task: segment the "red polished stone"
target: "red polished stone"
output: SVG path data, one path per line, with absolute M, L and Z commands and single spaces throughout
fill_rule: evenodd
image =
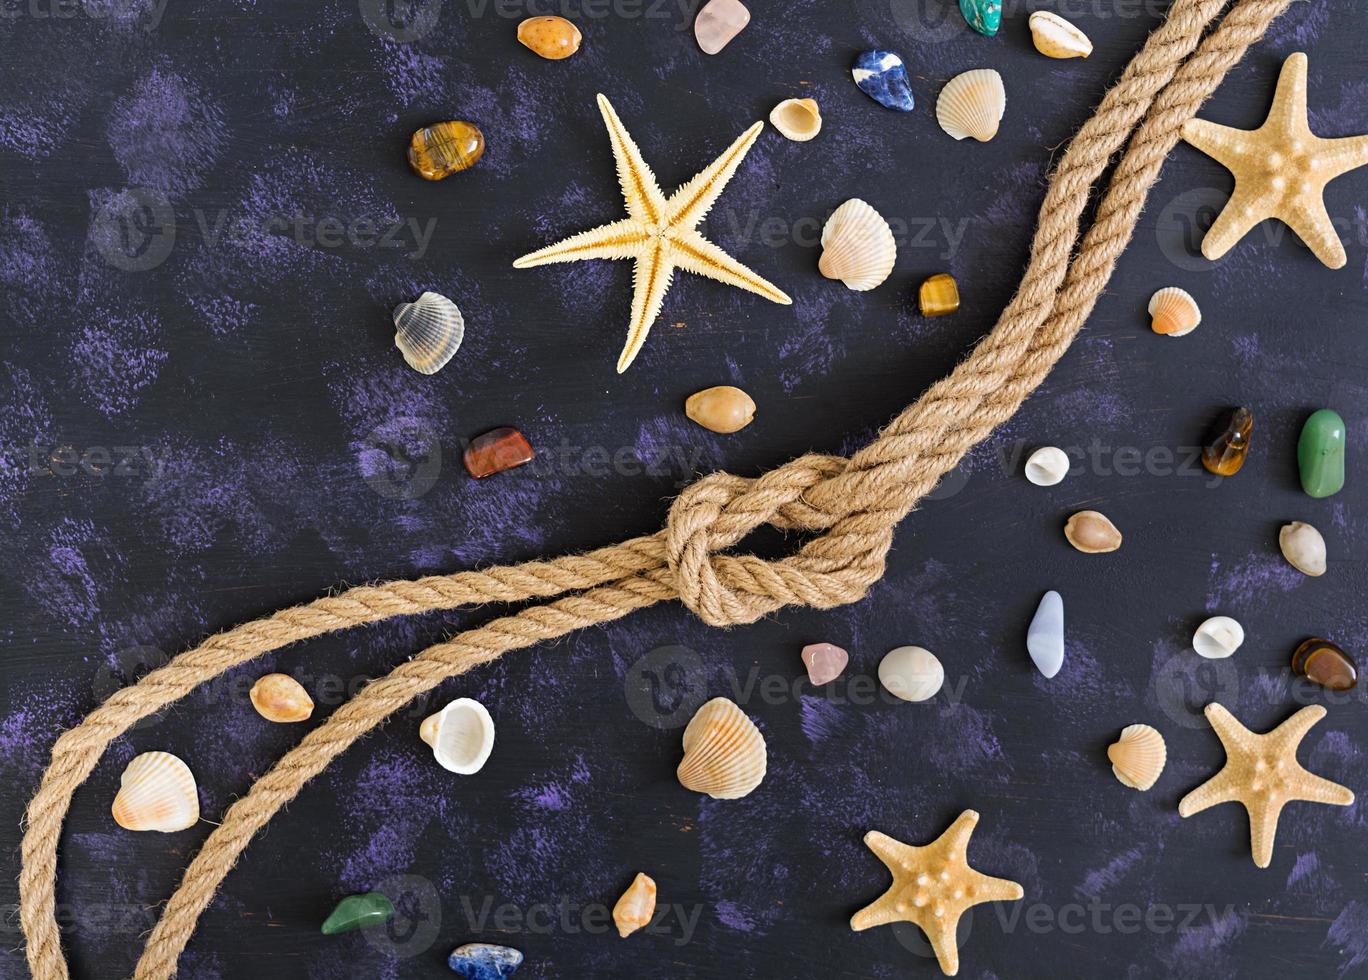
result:
M 512 427 L 500 427 L 476 437 L 465 450 L 463 460 L 467 469 L 473 477 L 480 479 L 528 463 L 534 458 L 534 453 L 529 443 L 520 431 Z

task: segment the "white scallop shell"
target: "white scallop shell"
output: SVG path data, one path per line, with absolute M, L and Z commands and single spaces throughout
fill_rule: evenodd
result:
M 460 698 L 450 703 L 439 712 L 428 717 L 420 725 L 419 734 L 421 739 L 432 748 L 436 761 L 447 770 L 464 775 L 476 774 L 485 764 L 493 748 L 495 733 L 494 723 L 489 713 L 481 703 L 469 698 Z
M 1156 729 L 1144 724 L 1133 724 L 1123 729 L 1118 740 L 1108 748 L 1108 756 L 1117 779 L 1125 785 L 1141 791 L 1146 791 L 1152 787 L 1161 774 L 1166 762 L 1166 747 L 1163 737 Z
M 465 326 L 462 313 L 453 301 L 438 293 L 426 291 L 413 303 L 402 304 L 395 309 L 393 318 L 397 330 L 395 342 L 409 365 L 419 372 L 431 375 L 441 369 L 457 351 L 463 339 Z
M 881 683 L 888 691 L 903 700 L 917 702 L 928 700 L 941 689 L 944 679 L 944 670 L 942 664 L 930 651 L 918 646 L 902 646 L 889 651 L 879 663 L 878 676 Z
M 860 291 L 873 289 L 886 280 L 891 273 L 896 257 L 896 245 L 890 226 L 873 207 L 860 199 L 851 199 L 842 204 L 827 221 L 821 237 L 823 251 L 818 267 L 826 278 L 841 280 L 849 289 Z
M 1067 475 L 1072 464 L 1066 452 L 1056 447 L 1048 446 L 1036 450 L 1027 460 L 1024 470 L 1026 478 L 1036 486 L 1053 486 L 1060 483 Z
M 1325 573 L 1327 566 L 1327 552 L 1324 538 L 1316 528 L 1304 522 L 1294 521 L 1282 527 L 1279 534 L 1280 549 L 1286 560 L 1295 568 L 1308 576 L 1317 577 Z
M 678 779 L 685 788 L 719 799 L 732 799 L 746 796 L 760 784 L 767 770 L 767 751 L 763 735 L 739 707 L 728 699 L 718 697 L 701 706 L 683 733 L 684 757 L 677 770 Z
M 1200 309 L 1195 299 L 1186 291 L 1178 287 L 1167 287 L 1157 291 L 1151 298 L 1148 307 L 1148 311 L 1152 318 L 1152 329 L 1157 333 L 1174 337 L 1181 337 L 1193 331 L 1200 323 L 1202 318 Z
M 132 759 L 121 776 L 120 788 L 112 804 L 112 815 L 120 827 L 135 831 L 177 832 L 193 826 L 199 819 L 199 804 L 195 779 L 189 767 L 178 757 L 169 753 L 156 751 L 141 754 Z
M 822 119 L 818 103 L 810 98 L 805 99 L 789 98 L 778 104 L 770 113 L 769 120 L 782 135 L 791 141 L 804 142 L 809 141 L 819 134 L 822 126 Z
M 1231 617 L 1223 616 L 1215 616 L 1204 621 L 1195 632 L 1192 643 L 1194 650 L 1201 656 L 1207 659 L 1223 659 L 1232 655 L 1238 649 L 1245 639 L 1245 634 L 1241 625 Z
M 977 69 L 960 74 L 947 83 L 937 99 L 936 116 L 942 129 L 958 141 L 971 136 L 982 143 L 991 140 L 996 134 L 1005 110 L 1006 95 L 1001 75 L 994 69 Z
M 1039 52 L 1049 57 L 1058 59 L 1087 58 L 1093 50 L 1093 45 L 1085 33 L 1060 15 L 1047 11 L 1036 11 L 1028 18 L 1028 26 L 1031 31 L 1034 45 Z

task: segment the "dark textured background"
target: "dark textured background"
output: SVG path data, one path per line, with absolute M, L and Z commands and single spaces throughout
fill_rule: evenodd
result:
M 1049 62 L 1030 48 L 1026 4 L 1010 4 L 999 39 L 975 36 L 937 2 L 753 2 L 753 25 L 717 58 L 696 50 L 689 4 L 572 5 L 586 44 L 569 62 L 541 62 L 513 40 L 526 5 L 448 0 L 410 42 L 393 36 L 377 4 L 171 0 L 163 6 L 6 0 L 0 26 L 0 631 L 4 660 L 0 734 L 0 903 L 14 903 L 20 816 L 54 738 L 123 681 L 214 631 L 348 584 L 563 553 L 657 528 L 669 497 L 697 471 L 760 472 L 806 450 L 852 451 L 988 331 L 1018 281 L 1049 163 L 1156 22 L 1164 5 L 1102 0 L 1063 8 L 1097 43 L 1088 61 Z M 912 929 L 850 933 L 848 916 L 884 891 L 888 875 L 859 839 L 871 827 L 921 844 L 968 806 L 984 814 L 970 854 L 979 868 L 1023 882 L 1025 902 L 976 910 L 963 951 L 963 976 L 1368 976 L 1365 809 L 1291 805 L 1269 870 L 1254 868 L 1239 806 L 1178 820 L 1176 802 L 1223 761 L 1199 708 L 1216 696 L 1253 728 L 1272 727 L 1302 702 L 1330 703 L 1301 758 L 1364 796 L 1364 699 L 1289 686 L 1288 653 L 1313 632 L 1365 650 L 1363 476 L 1367 171 L 1341 178 L 1327 196 L 1349 251 L 1349 268 L 1326 271 L 1283 229 L 1263 226 L 1216 266 L 1195 257 L 1197 239 L 1231 185 L 1220 166 L 1180 146 L 1091 322 L 1042 389 L 901 528 L 885 580 L 851 609 L 783 612 L 749 628 L 713 631 L 673 604 L 524 653 L 454 682 L 347 753 L 256 840 L 204 918 L 180 965 L 190 978 L 442 977 L 446 950 L 468 940 L 507 942 L 528 954 L 522 976 L 887 977 L 939 975 Z M 173 750 L 198 773 L 205 819 L 213 820 L 304 731 L 260 721 L 241 693 L 260 672 L 285 668 L 316 691 L 320 722 L 352 686 L 494 611 L 423 616 L 315 641 L 261 660 L 117 742 L 77 798 L 63 841 L 59 895 L 77 977 L 122 977 L 210 823 L 172 836 L 126 834 L 108 816 L 119 773 L 136 751 Z M 708 221 L 714 239 L 795 296 L 791 309 L 684 276 L 635 367 L 614 376 L 629 306 L 629 265 L 598 263 L 513 272 L 513 256 L 622 213 L 594 93 L 608 93 L 667 189 L 689 177 L 783 96 L 817 97 L 827 128 L 806 146 L 764 134 Z M 1261 122 L 1283 57 L 1310 52 L 1312 126 L 1324 136 L 1368 132 L 1361 4 L 1299 3 L 1233 73 L 1203 115 L 1246 128 Z M 681 723 L 702 695 L 739 701 L 767 735 L 771 769 L 759 792 L 716 803 L 675 783 Z M 866 198 L 904 232 L 894 277 L 874 293 L 854 294 L 816 274 L 815 229 L 850 196 Z M 429 287 L 455 298 L 469 323 L 464 348 L 437 377 L 419 377 L 394 350 L 388 310 Z M 482 699 L 499 725 L 493 758 L 476 778 L 446 774 L 415 736 L 424 713 L 461 694 Z M 956 72 L 996 66 L 1010 94 L 1001 134 L 989 145 L 953 143 L 933 122 L 934 94 Z M 1352 443 L 1346 491 L 1318 502 L 1298 490 L 1293 449 L 1302 418 L 1321 405 L 1345 415 Z M 477 169 L 435 185 L 408 173 L 402 151 L 413 128 L 445 117 L 476 120 L 490 144 Z M 381 885 L 401 895 L 412 938 L 320 937 L 318 924 L 339 896 Z M 886 649 L 925 644 L 946 664 L 947 688 L 932 704 L 888 703 L 868 680 Z M 1255 446 L 1241 475 L 1215 486 L 1184 450 L 1231 404 L 1252 406 Z M 1140 795 L 1114 780 L 1103 752 L 1121 726 L 1140 720 L 1165 732 L 1171 762 L 1154 791 Z M 901 50 L 915 74 L 917 112 L 883 111 L 849 82 L 852 55 L 872 45 Z M 497 424 L 518 424 L 541 452 L 537 465 L 476 484 L 459 465 L 461 442 Z M 719 382 L 744 386 L 761 406 L 756 423 L 729 438 L 701 431 L 681 415 L 686 394 Z M 1065 670 L 1047 683 L 1024 655 L 1025 624 L 1045 588 L 1064 593 L 1069 627 Z M 670 915 L 657 934 L 602 935 L 603 916 L 637 869 L 654 875 Z M 314 241 L 322 217 L 435 227 L 426 249 Z M 1278 556 L 1276 529 L 1290 518 L 1313 521 L 1329 539 L 1329 574 L 1305 580 Z M 1147 296 L 1173 283 L 1199 296 L 1207 320 L 1181 341 L 1148 331 Z M 1063 518 L 1084 506 L 1105 510 L 1128 536 L 1117 555 L 1084 557 L 1063 542 Z M 1250 639 L 1230 661 L 1200 663 L 1187 645 L 1195 623 L 1217 610 L 1241 619 Z M 1020 477 L 1023 452 L 1045 443 L 1076 450 L 1080 472 L 1052 490 Z M 820 639 L 851 650 L 848 675 L 825 692 L 807 687 L 797 651 Z M 916 283 L 945 269 L 961 281 L 959 314 L 929 321 L 913 312 Z M 131 472 L 85 473 L 32 444 L 88 456 L 141 447 Z M 0 975 L 26 976 L 15 915 L 7 914 Z M 263 229 L 307 214 L 306 238 Z

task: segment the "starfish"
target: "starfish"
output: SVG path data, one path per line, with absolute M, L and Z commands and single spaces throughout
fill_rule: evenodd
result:
M 617 373 L 624 372 L 637 355 L 659 313 L 676 268 L 692 272 L 760 295 L 778 304 L 791 305 L 790 297 L 708 240 L 696 229 L 738 168 L 765 125 L 759 121 L 743 133 L 720 157 L 666 199 L 653 173 L 606 97 L 599 93 L 597 101 L 611 140 L 618 175 L 629 217 L 586 231 L 517 259 L 513 267 L 521 269 L 552 263 L 599 259 L 631 259 L 635 261 L 634 294 L 627 340 L 617 365 Z
M 1257 734 L 1246 728 L 1223 706 L 1214 702 L 1206 706 L 1205 713 L 1227 753 L 1227 762 L 1220 772 L 1179 801 L 1179 816 L 1187 817 L 1224 802 L 1240 802 L 1249 814 L 1253 860 L 1259 868 L 1269 867 L 1280 813 L 1286 803 L 1297 800 L 1344 806 L 1352 804 L 1355 796 L 1349 789 L 1307 771 L 1296 761 L 1297 748 L 1309 729 L 1327 714 L 1321 705 L 1307 705 L 1269 733 Z
M 911 921 L 925 933 L 946 976 L 955 976 L 959 963 L 956 929 L 959 919 L 966 909 L 984 902 L 1022 899 L 1024 893 L 1020 883 L 984 875 L 967 865 L 967 845 L 980 816 L 975 810 L 965 810 L 937 840 L 925 846 L 907 845 L 875 830 L 865 834 L 864 842 L 893 874 L 893 883 L 883 896 L 851 917 L 851 927 L 855 932 L 897 921 Z
M 1283 64 L 1269 116 L 1259 130 L 1245 131 L 1198 119 L 1189 120 L 1183 128 L 1182 138 L 1229 169 L 1237 180 L 1231 198 L 1203 239 L 1201 253 L 1211 261 L 1220 258 L 1257 224 L 1268 218 L 1278 218 L 1294 231 L 1326 266 L 1337 269 L 1346 265 L 1346 253 L 1322 199 L 1325 186 L 1336 177 L 1368 164 L 1368 135 L 1326 140 L 1311 133 L 1307 111 L 1307 55 L 1297 52 Z

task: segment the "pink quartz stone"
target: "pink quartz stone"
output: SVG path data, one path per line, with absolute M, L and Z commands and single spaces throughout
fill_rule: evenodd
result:
M 829 643 L 818 643 L 805 646 L 800 653 L 807 668 L 810 681 L 813 686 L 822 686 L 837 678 L 845 668 L 848 662 L 848 655 L 845 650 Z
M 710 0 L 699 12 L 694 25 L 695 35 L 700 48 L 707 54 L 712 55 L 719 52 L 747 26 L 750 20 L 750 11 L 740 0 Z

